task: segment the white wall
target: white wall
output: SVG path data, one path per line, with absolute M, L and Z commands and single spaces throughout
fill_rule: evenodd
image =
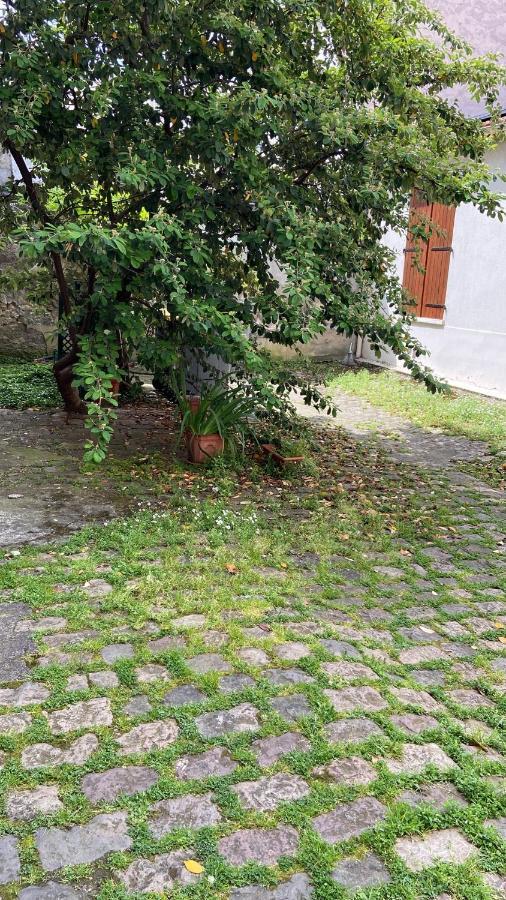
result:
M 12 164 L 10 156 L 6 153 L 2 153 L 0 149 L 0 185 L 5 183 L 12 175 Z
M 471 205 L 465 205 L 458 208 L 456 213 L 446 301 L 446 310 L 443 322 L 430 323 L 422 320 L 413 325 L 412 332 L 430 352 L 427 362 L 439 376 L 458 386 L 490 393 L 506 398 L 506 220 L 501 223 L 482 214 Z M 488 161 L 492 169 L 504 173 L 505 181 L 493 184 L 495 190 L 506 192 L 506 142 L 490 155 Z M 397 235 L 390 235 L 388 242 L 397 252 L 399 278 L 403 275 L 405 238 Z M 380 362 L 393 367 L 402 367 L 391 353 L 384 353 Z M 374 354 L 366 343 L 363 353 L 365 360 L 376 361 Z

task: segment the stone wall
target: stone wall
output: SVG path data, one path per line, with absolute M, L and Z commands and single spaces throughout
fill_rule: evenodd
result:
M 56 346 L 56 332 L 58 312 L 57 303 L 50 309 L 40 307 L 28 301 L 23 291 L 10 291 L 6 293 L 0 292 L 0 358 L 13 357 L 32 358 L 51 355 Z M 0 251 L 0 268 L 19 264 L 16 247 L 12 245 Z
M 273 356 L 284 359 L 295 359 L 300 351 L 303 356 L 315 359 L 330 359 L 344 362 L 350 348 L 351 339 L 338 332 L 334 329 L 328 328 L 325 332 L 306 344 L 298 344 L 292 348 L 271 342 L 265 339 L 259 341 L 260 346 L 269 351 Z
M 57 303 L 49 310 L 30 303 L 23 291 L 0 292 L 0 357 L 39 357 L 51 354 L 56 347 Z M 11 245 L 0 251 L 0 269 L 14 265 L 21 265 L 15 245 Z M 12 175 L 12 165 L 10 157 L 6 154 L 0 154 L 0 185 L 6 182 Z

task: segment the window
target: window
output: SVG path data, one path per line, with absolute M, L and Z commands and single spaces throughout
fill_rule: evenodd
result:
M 452 249 L 451 245 L 455 214 L 455 208 L 429 202 L 420 191 L 414 191 L 410 214 L 410 229 L 414 226 L 426 226 L 430 222 L 434 229 L 428 241 L 418 240 L 409 232 L 406 247 L 404 251 L 405 259 L 404 265 L 403 286 L 411 301 L 406 304 L 407 309 L 419 317 L 442 320 L 444 316 L 448 276 Z

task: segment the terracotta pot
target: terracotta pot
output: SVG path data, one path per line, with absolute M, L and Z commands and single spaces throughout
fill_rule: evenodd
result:
M 222 454 L 224 449 L 224 440 L 219 434 L 201 435 L 192 434 L 188 436 L 188 454 L 190 461 L 200 464 L 205 462 L 212 458 Z
M 269 456 L 282 466 L 285 466 L 291 464 L 298 463 L 304 460 L 304 456 L 283 456 L 278 450 L 275 445 L 269 443 L 261 445 L 262 449 L 267 456 Z

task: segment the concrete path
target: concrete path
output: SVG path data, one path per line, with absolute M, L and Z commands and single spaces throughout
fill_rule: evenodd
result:
M 108 520 L 129 510 L 141 489 L 126 492 L 123 484 L 102 474 L 84 474 L 82 470 L 82 451 L 85 434 L 83 419 L 76 417 L 68 419 L 61 410 L 35 412 L 0 409 L 0 548 L 41 542 L 67 536 L 89 522 Z M 120 459 L 149 452 L 174 453 L 178 427 L 169 410 L 146 406 L 121 409 L 111 448 L 113 458 Z M 145 484 L 141 495 L 147 494 Z

